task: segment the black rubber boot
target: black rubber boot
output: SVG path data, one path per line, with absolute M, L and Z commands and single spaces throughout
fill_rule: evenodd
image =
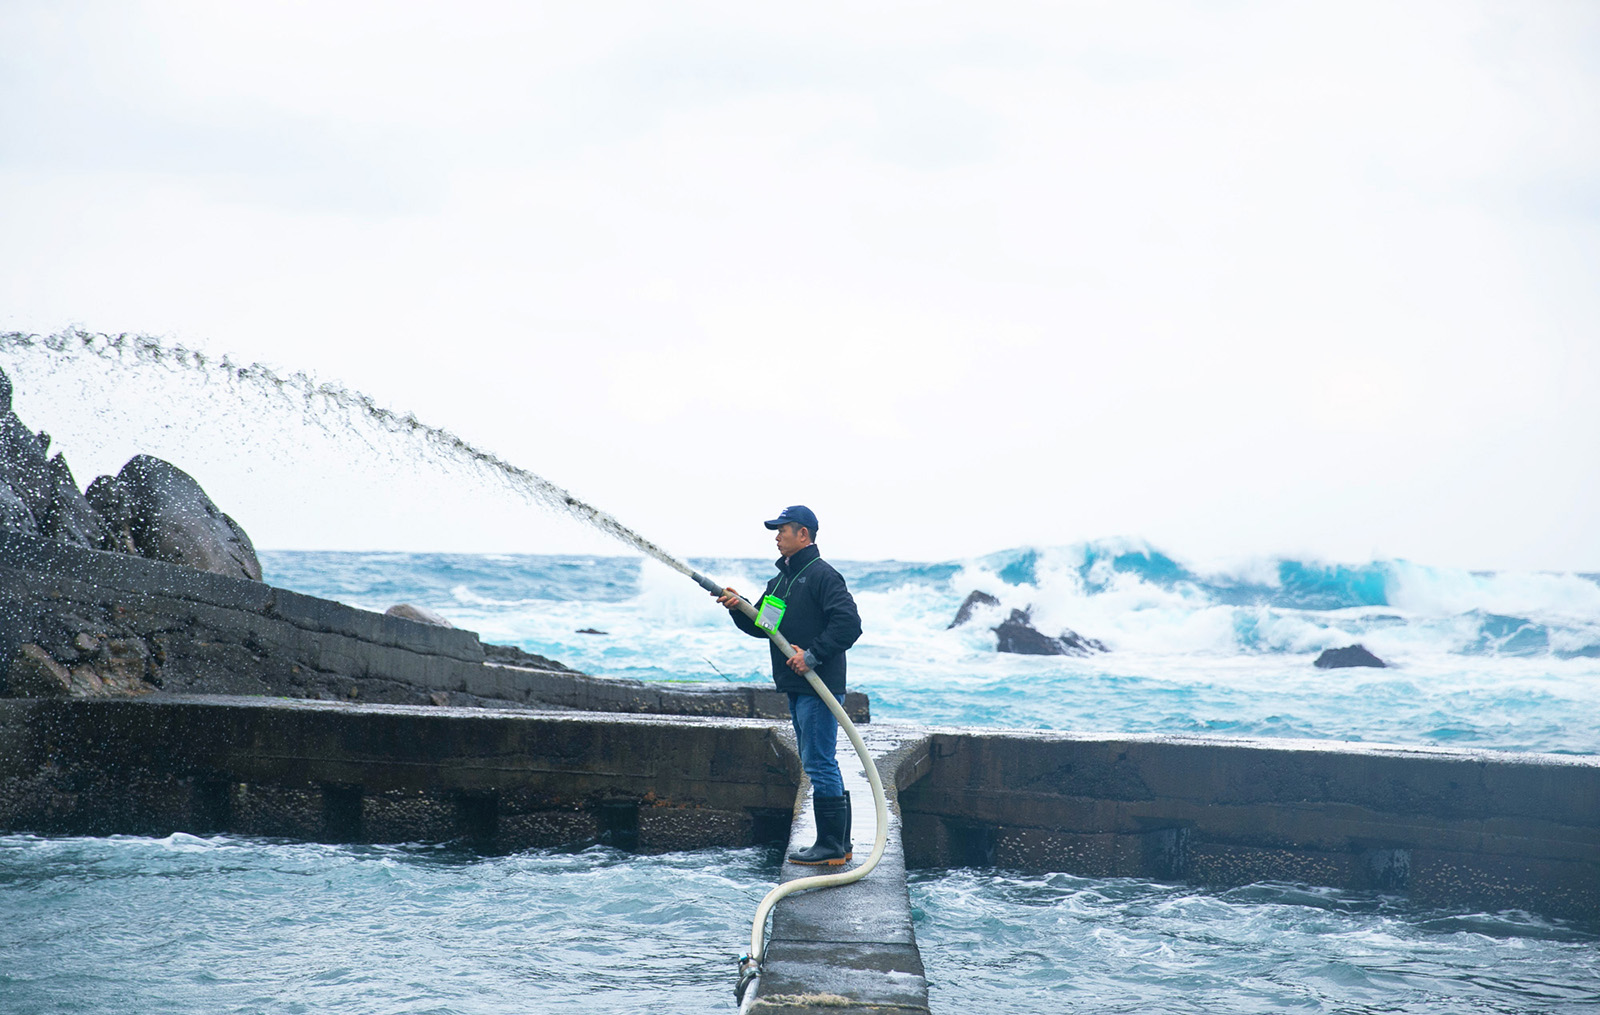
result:
M 791 863 L 803 865 L 842 865 L 850 860 L 852 855 L 849 839 L 850 802 L 847 794 L 835 797 L 813 797 L 813 807 L 817 828 L 817 841 L 812 847 L 787 855 Z
M 847 860 L 851 858 L 853 851 L 852 835 L 853 817 L 851 799 L 849 791 L 844 791 L 845 800 L 844 817 L 841 839 Z

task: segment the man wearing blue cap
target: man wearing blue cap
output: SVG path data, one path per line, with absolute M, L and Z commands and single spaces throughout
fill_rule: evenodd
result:
M 760 606 L 762 620 L 783 635 L 800 653 L 786 659 L 774 643 L 771 647 L 772 671 L 778 690 L 786 692 L 804 769 L 812 785 L 818 839 L 812 847 L 788 855 L 790 862 L 807 865 L 842 865 L 852 858 L 850 801 L 836 759 L 837 721 L 803 675 L 812 671 L 836 698 L 843 700 L 846 683 L 846 652 L 862 634 L 858 610 L 842 576 L 820 557 L 815 541 L 818 524 L 815 514 L 802 504 L 785 508 L 777 518 L 765 522 L 765 527 L 776 532 L 778 574 L 768 582 Z M 739 595 L 729 587 L 718 597 L 739 629 L 752 636 L 766 638 L 766 631 L 734 607 Z

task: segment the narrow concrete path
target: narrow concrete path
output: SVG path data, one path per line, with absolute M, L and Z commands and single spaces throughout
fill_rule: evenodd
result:
M 796 1015 L 813 1012 L 830 1015 L 928 1012 L 928 995 L 923 966 L 913 932 L 895 787 L 895 768 L 900 757 L 926 736 L 922 730 L 874 725 L 861 730 L 889 797 L 889 825 L 886 852 L 876 868 L 862 880 L 848 885 L 804 892 L 781 901 L 775 908 L 762 978 L 745 1012 Z M 877 832 L 871 789 L 860 761 L 848 739 L 841 734 L 838 758 L 845 785 L 852 797 L 854 854 L 852 865 L 866 862 Z M 815 826 L 809 800 L 791 827 L 790 850 L 810 845 L 815 839 Z M 820 870 L 785 863 L 782 881 L 814 875 Z

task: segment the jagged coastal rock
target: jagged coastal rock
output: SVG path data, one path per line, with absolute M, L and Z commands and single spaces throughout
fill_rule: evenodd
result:
M 232 518 L 220 511 L 194 479 L 178 467 L 153 456 L 139 455 L 129 460 L 116 477 L 126 496 L 132 541 L 142 556 L 195 567 L 210 572 L 261 580 L 261 566 L 248 535 Z
M 1032 627 L 1031 607 L 1021 610 L 1013 608 L 1009 617 L 991 630 L 997 635 L 997 652 L 1038 655 L 1086 655 L 1096 651 L 1108 651 L 1107 646 L 1095 639 L 1084 637 L 1068 629 L 1056 638 L 1047 635 Z M 997 607 L 1001 602 L 996 596 L 974 589 L 961 603 L 955 616 L 946 629 L 952 629 L 970 622 L 976 610 L 985 607 Z
M 85 494 L 80 491 L 63 454 L 49 455 L 50 435 L 32 432 L 12 410 L 12 381 L 0 370 L 0 528 L 44 536 L 67 544 L 138 555 L 221 574 L 261 581 L 261 567 L 249 537 L 238 523 L 220 510 L 193 478 L 173 464 L 147 455 L 134 456 L 117 475 L 96 477 Z
M 961 603 L 954 618 L 948 626 L 947 630 L 963 625 L 970 621 L 975 610 L 982 606 L 992 607 L 1001 605 L 999 599 L 992 595 L 975 589 Z
M 1324 650 L 1312 664 L 1317 668 L 1323 669 L 1361 667 L 1386 668 L 1388 664 L 1360 644 L 1340 648 Z
M 1087 655 L 1091 653 L 1109 651 L 1099 640 L 1084 637 L 1068 629 L 1057 637 L 1052 637 L 1036 630 L 1031 623 L 1030 611 L 1013 609 L 1009 617 L 993 630 L 997 636 L 997 651 L 1021 654 L 1044 655 Z

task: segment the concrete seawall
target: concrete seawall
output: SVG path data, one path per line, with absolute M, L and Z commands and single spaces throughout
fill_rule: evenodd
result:
M 655 714 L 716 715 L 787 719 L 787 700 L 768 685 L 711 683 L 666 684 L 594 677 L 510 651 L 487 653 L 474 632 L 417 623 L 270 586 L 129 555 L 91 550 L 0 530 L 0 695 L 29 696 L 10 671 L 25 663 L 66 677 L 60 693 L 151 692 L 260 695 L 405 704 L 469 705 Z M 867 696 L 851 692 L 844 705 L 858 723 L 870 720 Z
M 461 841 L 489 852 L 599 842 L 646 852 L 783 841 L 788 834 L 800 773 L 794 750 L 769 722 L 728 718 L 616 719 L 588 715 L 277 701 L 255 698 L 0 700 L 0 829 L 57 834 L 239 833 L 338 842 Z
M 940 731 L 929 736 L 925 753 L 908 761 L 900 796 L 910 865 L 927 867 L 986 865 L 1104 877 L 1142 877 L 1223 886 L 1270 880 L 1402 893 L 1422 904 L 1527 909 L 1555 916 L 1600 918 L 1600 758 L 1304 741 L 1074 735 L 1054 733 Z

